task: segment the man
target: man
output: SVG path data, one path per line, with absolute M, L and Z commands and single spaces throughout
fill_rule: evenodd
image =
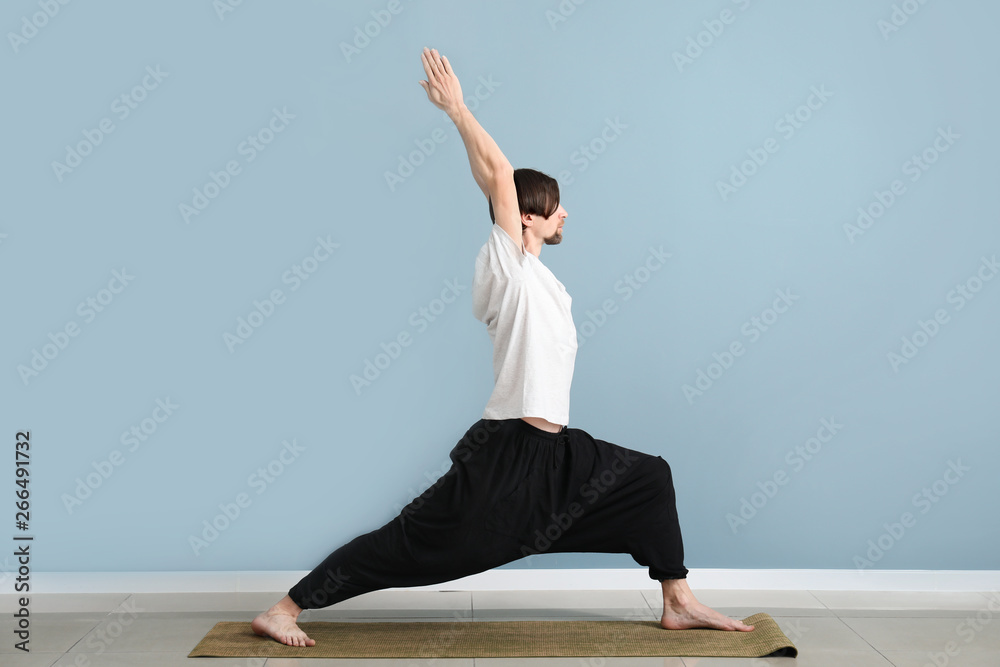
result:
M 568 427 L 569 395 L 577 345 L 570 298 L 562 284 L 538 259 L 542 245 L 560 244 L 567 213 L 559 202 L 558 183 L 544 174 L 530 169 L 514 170 L 501 151 L 464 105 L 460 84 L 447 59 L 426 47 L 421 56 L 427 79 L 419 82 L 431 102 L 449 114 L 464 140 L 474 178 L 488 200 L 493 227 L 476 260 L 473 294 L 473 314 L 485 323 L 493 344 L 495 386 L 482 417 L 451 452 L 452 468 L 389 523 L 340 547 L 291 589 L 286 597 L 251 622 L 254 632 L 294 647 L 316 644 L 295 623 L 302 609 L 325 607 L 373 590 L 440 583 L 487 570 L 535 553 L 582 552 L 630 553 L 639 564 L 649 566 L 649 577 L 661 582 L 664 604 L 661 626 L 667 629 L 709 628 L 746 631 L 754 629 L 698 603 L 687 584 L 670 468 L 664 459 L 595 439 L 582 430 Z

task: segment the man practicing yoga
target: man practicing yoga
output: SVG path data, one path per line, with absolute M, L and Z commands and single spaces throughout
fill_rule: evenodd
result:
M 605 442 L 567 424 L 577 341 L 567 290 L 538 259 L 542 245 L 560 244 L 567 212 L 560 204 L 557 181 L 530 168 L 514 170 L 500 149 L 464 105 L 460 83 L 446 58 L 425 47 L 421 56 L 427 79 L 419 82 L 432 103 L 449 114 L 464 140 L 474 178 L 488 200 L 493 227 L 476 260 L 472 291 L 474 316 L 485 323 L 493 344 L 494 389 L 483 414 L 450 452 L 451 468 L 387 524 L 338 548 L 293 587 L 283 599 L 251 621 L 255 633 L 295 647 L 316 644 L 295 623 L 302 610 L 322 608 L 368 592 L 387 588 L 432 585 L 485 571 L 532 554 L 567 552 L 627 553 L 649 570 L 649 577 L 662 583 L 663 609 L 660 625 L 666 629 L 708 628 L 749 631 L 754 628 L 699 604 L 688 586 L 670 466 L 661 458 Z

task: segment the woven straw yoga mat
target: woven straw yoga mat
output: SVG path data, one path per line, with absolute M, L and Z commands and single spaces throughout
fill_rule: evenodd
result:
M 703 629 L 665 630 L 655 621 L 452 621 L 424 622 L 302 622 L 298 626 L 317 643 L 310 647 L 292 647 L 253 633 L 248 622 L 218 622 L 190 653 L 188 657 L 405 658 L 508 657 L 572 657 L 581 656 L 626 657 L 701 656 L 732 657 L 797 656 L 797 649 L 768 614 L 759 613 L 742 620 L 756 628 L 749 632 Z

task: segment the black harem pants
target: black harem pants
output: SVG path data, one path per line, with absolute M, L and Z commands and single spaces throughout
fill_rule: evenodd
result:
M 339 547 L 287 592 L 293 601 L 304 610 L 322 608 L 364 593 L 387 588 L 432 585 L 485 571 L 515 560 L 541 553 L 576 552 L 629 553 L 639 565 L 648 566 L 651 580 L 687 578 L 670 466 L 664 459 L 596 439 L 583 430 L 564 426 L 560 433 L 548 433 L 520 419 L 480 420 L 474 424 L 450 452 L 451 468 L 388 523 Z

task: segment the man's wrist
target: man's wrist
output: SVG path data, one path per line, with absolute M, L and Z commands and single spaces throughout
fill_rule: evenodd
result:
M 455 123 L 461 115 L 468 110 L 464 102 L 456 105 L 450 109 L 446 112 L 450 119 Z

